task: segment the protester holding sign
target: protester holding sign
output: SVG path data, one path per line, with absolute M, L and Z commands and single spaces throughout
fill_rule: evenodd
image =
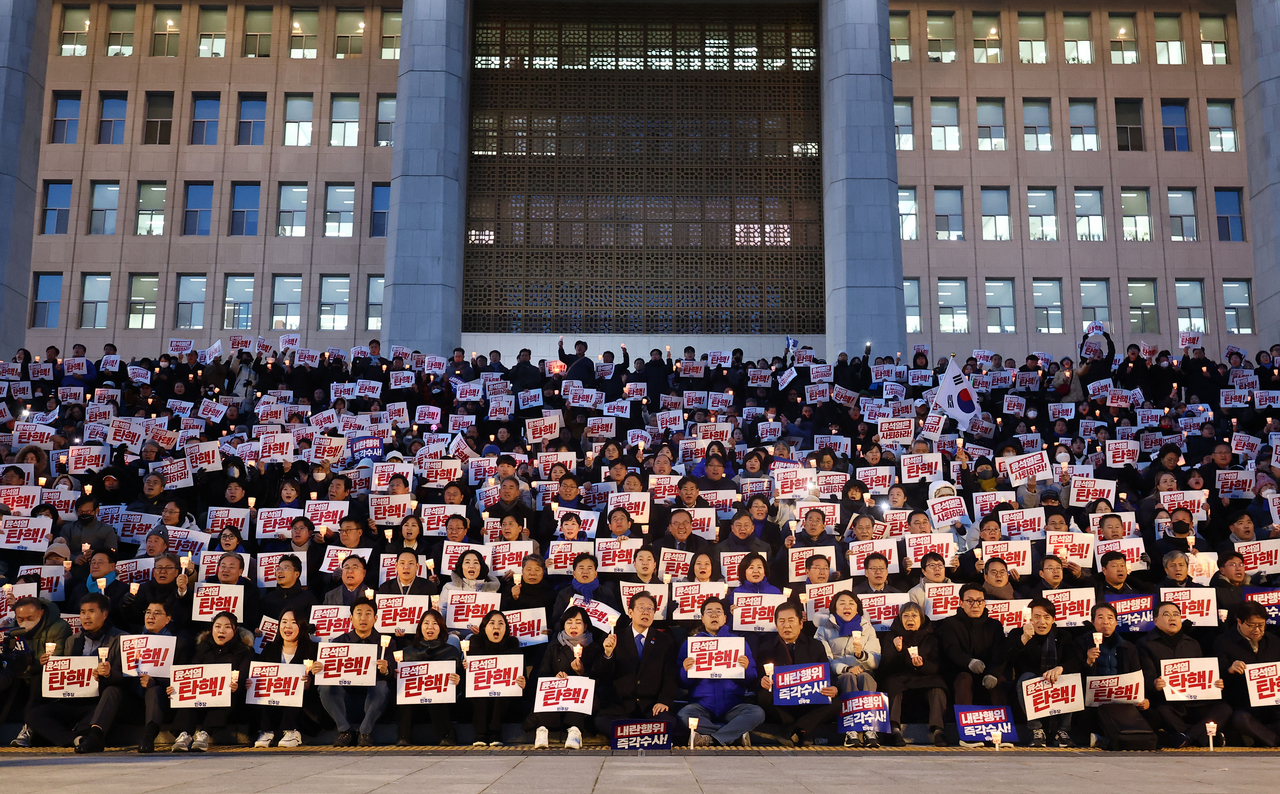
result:
M 200 707 L 179 709 L 172 728 L 177 732 L 172 752 L 205 752 L 213 743 L 207 728 L 220 728 L 227 725 L 244 704 L 244 687 L 252 657 L 252 636 L 239 630 L 239 623 L 231 612 L 222 612 L 215 615 L 209 630 L 198 637 L 189 663 L 195 665 L 231 665 L 232 678 L 229 684 L 232 696 L 232 705 L 228 707 Z M 175 688 L 172 682 L 165 690 L 173 697 Z
M 616 584 L 602 581 L 598 574 L 598 560 L 593 553 L 580 553 L 574 557 L 571 580 L 557 592 L 556 600 L 548 616 L 552 623 L 556 623 L 569 607 L 571 600 L 578 595 L 585 601 L 599 601 L 616 610 L 621 606 Z
M 519 642 L 511 633 L 509 623 L 501 612 L 495 610 L 488 613 L 479 624 L 478 631 L 467 641 L 470 647 L 464 646 L 464 658 L 472 656 L 518 655 L 520 650 Z M 501 733 L 505 715 L 515 701 L 509 698 L 472 698 L 472 721 L 475 734 L 474 746 L 501 746 L 503 742 Z M 521 690 L 525 689 L 527 682 L 525 676 L 519 674 L 513 682 Z
M 377 603 L 368 595 L 360 595 L 351 605 L 351 630 L 332 639 L 332 645 L 365 646 L 376 646 L 374 671 L 364 669 L 363 658 L 352 654 L 345 658 L 335 657 L 332 661 L 338 668 L 337 672 L 355 679 L 372 679 L 372 684 L 345 684 L 340 680 L 333 685 L 319 686 L 319 698 L 325 709 L 334 720 L 339 733 L 332 746 L 373 746 L 372 731 L 387 705 L 390 696 L 389 679 L 392 662 L 381 637 L 375 629 L 377 614 Z M 347 718 L 349 702 L 363 697 L 363 718 L 356 731 Z M 322 663 L 318 657 L 315 662 L 325 668 L 325 676 L 329 677 L 329 661 Z
M 830 652 L 832 669 L 837 687 L 841 694 L 859 691 L 876 691 L 877 683 L 872 674 L 879 666 L 881 658 L 881 645 L 875 628 L 863 612 L 860 600 L 852 592 L 842 591 L 833 596 L 829 611 L 817 615 L 815 638 L 826 644 Z M 876 731 L 867 731 L 865 736 L 855 732 L 845 732 L 845 747 L 878 746 Z
M 1207 660 L 1203 658 L 1201 646 L 1190 634 L 1177 603 L 1161 602 L 1156 605 L 1154 627 L 1139 640 L 1138 647 L 1143 666 L 1146 689 L 1151 702 L 1155 726 L 1161 730 L 1161 741 L 1164 746 L 1179 748 L 1189 745 L 1208 746 L 1207 723 L 1226 726 L 1232 715 L 1231 705 L 1221 700 L 1221 689 L 1226 685 L 1222 679 L 1209 674 L 1208 667 L 1201 662 L 1211 661 L 1216 672 L 1218 659 Z
M 1021 631 L 1010 632 L 1004 646 L 1010 679 L 1020 685 L 1025 681 L 1038 678 L 1054 684 L 1066 670 L 1071 651 L 1071 637 L 1055 624 L 1056 609 L 1053 603 L 1043 598 L 1038 597 L 1030 600 L 1029 615 Z M 1056 747 L 1075 747 L 1070 734 L 1072 713 L 1066 713 L 1042 719 L 1031 719 L 1026 724 L 1032 733 L 1027 746 L 1036 747 L 1047 747 L 1047 730 L 1053 732 Z
M 736 661 L 744 670 L 744 679 L 726 677 L 690 679 L 689 672 L 695 665 L 685 643 L 679 655 L 681 684 L 690 688 L 690 703 L 679 710 L 677 716 L 689 727 L 691 718 L 698 719 L 693 746 L 728 746 L 736 744 L 750 747 L 750 732 L 765 720 L 765 712 L 761 707 L 749 701 L 751 691 L 743 685 L 757 677 L 756 667 L 749 645 L 744 645 L 744 652 Z M 713 596 L 703 603 L 701 626 L 688 636 L 691 641 L 698 638 L 735 636 L 727 624 L 728 610 L 726 602 Z
M 821 693 L 826 702 L 783 705 L 775 703 L 773 669 L 777 667 L 812 664 L 828 665 L 831 657 L 830 648 L 821 639 L 801 633 L 805 623 L 805 611 L 795 601 L 787 601 L 776 608 L 774 621 L 777 632 L 761 642 L 756 654 L 756 663 L 765 673 L 760 680 L 759 704 L 765 711 L 768 721 L 781 724 L 784 732 L 781 742 L 784 746 L 811 746 L 817 727 L 832 722 L 838 714 L 838 706 L 830 701 L 838 692 L 837 688 L 828 684 Z
M 939 643 L 930 621 L 921 605 L 911 602 L 902 607 L 889 632 L 888 641 L 884 644 L 879 673 L 883 689 L 889 696 L 890 707 L 891 745 L 897 747 L 906 746 L 901 727 L 902 703 L 908 692 L 922 694 L 928 706 L 930 738 L 936 746 L 946 746 L 943 721 L 946 704 L 946 687 L 940 674 L 941 654 Z
M 289 607 L 280 613 L 275 638 L 266 644 L 256 658 L 257 661 L 285 665 L 298 665 L 316 658 L 316 645 L 308 634 L 307 618 L 308 612 Z M 277 746 L 287 748 L 303 746 L 302 734 L 299 729 L 304 708 L 289 706 L 259 705 L 259 735 L 254 746 L 267 747 L 274 741 L 277 732 L 282 733 Z M 318 698 L 311 684 L 310 674 L 303 676 L 304 700 L 315 700 L 314 705 L 319 705 Z
M 1266 608 L 1256 602 L 1246 601 L 1237 606 L 1232 617 L 1234 624 L 1217 638 L 1214 647 L 1225 682 L 1225 699 L 1234 709 L 1231 721 L 1232 729 L 1266 747 L 1280 746 L 1280 707 L 1273 705 L 1254 705 L 1249 686 L 1249 666 L 1265 663 L 1280 663 L 1280 637 L 1267 631 L 1268 619 Z
M 643 719 L 671 723 L 675 716 L 671 710 L 677 694 L 678 680 L 674 642 L 670 634 L 654 626 L 658 603 L 654 597 L 643 591 L 630 597 L 627 607 L 628 623 L 619 626 L 602 641 L 603 657 L 598 661 L 596 722 L 597 732 L 609 735 L 611 723 L 617 719 Z
M 989 615 L 985 589 L 976 583 L 966 583 L 959 590 L 960 608 L 955 614 L 940 621 L 934 631 L 940 646 L 942 658 L 941 671 L 945 681 L 950 681 L 956 705 L 1006 705 L 1008 697 L 1004 658 L 1005 633 L 1004 624 Z
M 603 651 L 590 630 L 591 620 L 586 611 L 579 607 L 568 607 L 554 627 L 555 634 L 551 639 L 535 676 L 539 679 L 579 676 L 592 677 L 592 671 L 598 670 Z M 549 731 L 567 729 L 565 749 L 581 749 L 583 732 L 590 720 L 589 715 L 575 711 L 533 712 L 524 719 L 524 730 L 535 732 L 534 749 L 547 748 L 549 744 Z
M 461 670 L 462 652 L 450 642 L 443 615 L 433 608 L 423 612 L 415 633 L 410 641 L 401 647 L 402 662 L 454 662 Z M 407 746 L 413 744 L 413 734 L 414 718 L 425 710 L 433 728 L 437 744 L 451 746 L 458 743 L 450 712 L 450 703 L 429 703 L 419 705 L 399 704 L 398 746 Z M 451 684 L 456 688 L 461 682 L 459 672 L 451 674 Z

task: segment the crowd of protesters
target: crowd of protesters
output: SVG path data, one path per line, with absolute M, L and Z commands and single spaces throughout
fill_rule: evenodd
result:
M 1006 707 L 1030 746 L 1115 745 L 1117 722 L 1151 732 L 1163 747 L 1280 744 L 1280 706 L 1260 704 L 1245 672 L 1280 661 L 1280 562 L 1270 556 L 1280 466 L 1271 446 L 1280 422 L 1280 347 L 1213 360 L 1199 346 L 1172 354 L 1137 342 L 1118 356 L 1110 335 L 1093 328 L 1072 357 L 1011 359 L 983 350 L 963 362 L 920 350 L 878 357 L 841 354 L 829 365 L 801 346 L 753 363 L 738 350 L 595 354 L 581 341 L 551 362 L 454 351 L 448 358 L 379 346 L 321 352 L 240 339 L 229 357 L 179 344 L 157 357 L 121 356 L 111 344 L 93 361 L 82 345 L 0 363 L 0 502 L 4 516 L 49 519 L 43 542 L 0 546 L 0 583 L 5 584 L 0 720 L 24 724 L 14 744 L 102 751 L 132 713 L 142 725 L 138 752 L 152 752 L 167 729 L 175 752 L 208 750 L 219 727 L 249 724 L 259 746 L 295 747 L 328 730 L 337 745 L 372 746 L 377 723 L 395 723 L 400 744 L 456 744 L 463 724 L 478 744 L 501 744 L 503 724 L 522 723 L 540 748 L 562 732 L 570 749 L 622 719 L 658 720 L 696 747 L 751 743 L 805 745 L 835 737 L 849 747 L 905 746 L 904 722 L 926 723 L 930 743 L 946 745 L 954 706 Z M 130 671 L 121 637 L 175 637 L 175 663 L 232 665 L 231 706 L 172 708 L 175 681 Z M 1139 674 L 1143 696 L 1127 702 L 1034 718 L 1024 710 L 1025 683 Z M 317 686 L 314 664 L 323 643 L 378 645 L 374 683 L 364 686 Z M 419 661 L 455 663 L 456 703 L 397 704 L 397 667 Z M 306 664 L 302 706 L 246 704 L 251 663 Z M 522 654 L 518 697 L 464 698 L 466 658 Z M 43 668 L 66 656 L 96 657 L 97 696 L 59 699 L 42 691 Z M 534 710 L 535 682 L 576 676 L 596 682 L 590 713 Z M 745 636 L 735 677 L 696 677 L 690 647 L 699 638 Z M 774 667 L 827 664 L 819 703 L 777 703 Z M 1170 659 L 1216 660 L 1217 673 L 1200 699 L 1175 698 L 1163 670 Z M 842 727 L 841 700 L 851 693 L 885 693 L 889 722 L 867 730 Z M 411 630 L 379 631 L 378 616 L 383 596 L 428 596 Z M 203 582 L 243 587 L 236 609 L 201 615 L 194 597 Z M 762 632 L 733 630 L 742 597 L 779 596 Z M 460 593 L 497 593 L 497 607 L 461 626 L 446 616 Z M 963 426 L 935 398 L 962 382 L 979 415 Z M 541 636 L 518 636 L 511 614 L 544 609 Z M 491 569 L 494 544 L 526 542 L 517 564 Z M 1053 533 L 1091 535 L 1088 559 L 1065 553 Z M 320 606 L 340 607 L 342 633 L 320 632 L 312 617 Z M 986 544 L 1028 540 L 1030 554 L 1016 560 L 985 552 Z M 1184 589 L 1214 594 L 1211 615 L 1188 615 Z M 703 582 L 693 608 L 678 613 L 672 587 Z M 262 532 L 263 511 L 290 509 L 278 531 Z M 212 441 L 215 462 L 173 466 Z M 341 514 L 314 521 L 307 505 L 341 503 Z M 1138 595 L 1152 596 L 1137 621 L 1124 605 Z M 272 559 L 272 583 L 260 587 L 264 557 Z M 529 443 L 539 420 L 552 420 L 550 431 Z M 1020 475 L 1041 453 L 1048 469 Z M 612 506 L 613 494 L 651 495 Z M 264 452 L 286 434 L 285 452 Z

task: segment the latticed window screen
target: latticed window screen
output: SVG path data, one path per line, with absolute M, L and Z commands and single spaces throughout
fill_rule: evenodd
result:
M 538 6 L 477 3 L 473 57 L 463 330 L 467 332 L 534 333 L 821 333 L 825 329 L 819 136 L 819 84 L 816 6 L 738 6 L 571 4 Z

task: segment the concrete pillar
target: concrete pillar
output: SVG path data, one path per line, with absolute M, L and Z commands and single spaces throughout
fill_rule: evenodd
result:
M 23 346 L 30 308 L 28 298 L 31 282 L 31 254 L 38 197 L 38 166 L 51 12 L 50 0 L 0 0 L 0 278 L 0 355 L 9 358 L 18 347 Z
M 431 354 L 447 353 L 460 342 L 461 330 L 463 253 L 465 230 L 465 188 L 468 152 L 470 45 L 470 0 L 404 0 L 390 205 L 390 225 L 386 255 L 386 301 L 390 306 L 382 345 L 401 344 Z
M 1244 104 L 1245 147 L 1249 177 L 1249 200 L 1245 208 L 1255 263 L 1254 292 L 1256 334 L 1264 346 L 1280 338 L 1280 4 L 1273 0 L 1238 0 L 1237 7 L 1240 35 L 1241 73 Z
M 894 142 L 892 73 L 888 40 L 889 11 L 887 0 L 820 0 L 823 208 L 826 291 L 826 359 L 832 362 L 841 350 L 860 355 L 866 342 L 873 343 L 873 355 L 907 351 L 897 199 L 897 162 Z

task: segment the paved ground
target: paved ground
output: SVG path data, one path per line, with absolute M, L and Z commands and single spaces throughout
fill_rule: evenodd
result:
M 698 792 L 702 794 L 777 794 L 781 790 L 803 794 L 847 794 L 852 787 L 875 785 L 876 794 L 970 794 L 1010 791 L 1110 791 L 1122 779 L 1126 794 L 1167 794 L 1171 791 L 1263 791 L 1280 773 L 1280 755 L 1231 752 L 1139 754 L 1001 752 L 856 754 L 839 752 L 751 752 L 635 757 L 578 754 L 532 755 L 522 753 L 460 754 L 329 751 L 306 753 L 213 753 L 201 756 L 111 754 L 92 758 L 62 755 L 0 755 L 5 790 L 63 794 L 141 794 L 172 791 L 176 794 L 353 794 L 430 791 L 439 794 L 479 794 L 483 792 L 557 791 L 566 794 L 656 794 L 660 792 Z

